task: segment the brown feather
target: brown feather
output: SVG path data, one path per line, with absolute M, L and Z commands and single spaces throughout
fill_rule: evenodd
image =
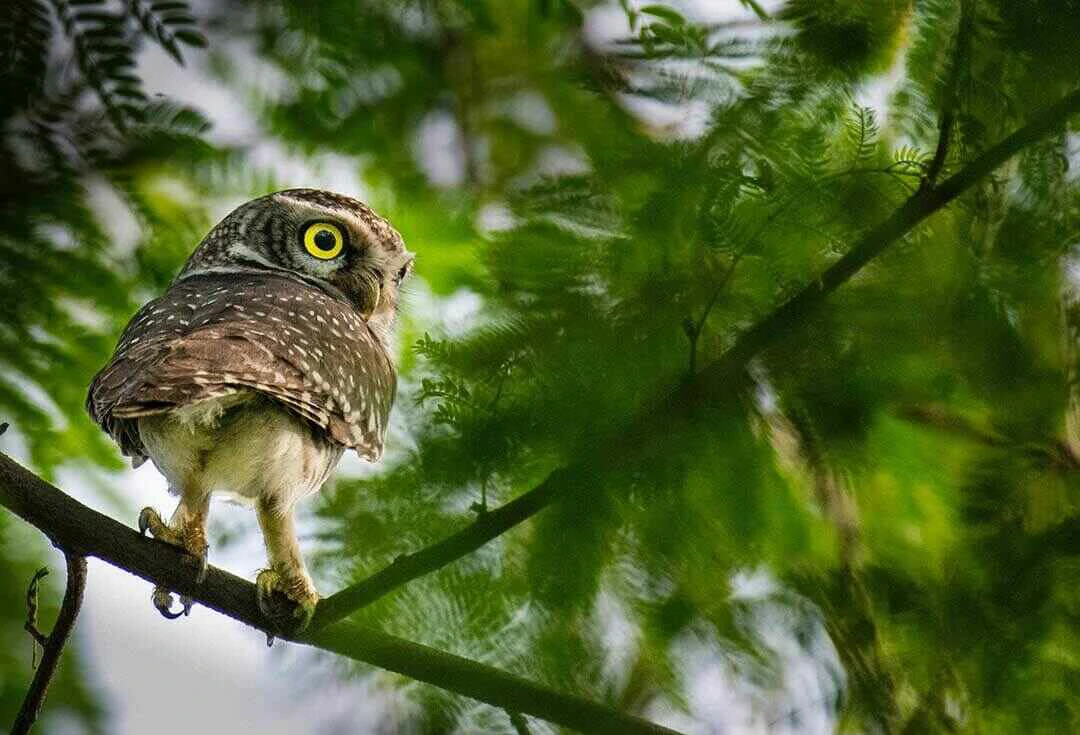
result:
M 145 455 L 134 419 L 242 391 L 261 392 L 327 432 L 331 440 L 374 460 L 380 456 L 396 382 L 393 366 L 384 348 L 354 307 L 345 299 L 285 273 L 198 274 L 178 281 L 160 298 L 141 308 L 124 331 L 112 360 L 91 383 L 87 404 L 91 416 L 117 441 L 126 455 Z

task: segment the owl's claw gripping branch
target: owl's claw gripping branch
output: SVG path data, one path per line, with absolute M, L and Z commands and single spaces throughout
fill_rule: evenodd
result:
M 150 507 L 145 507 L 140 512 L 138 519 L 138 527 L 141 534 L 145 535 L 149 532 L 152 537 L 175 545 L 181 545 L 179 535 L 169 527 L 162 519 L 156 510 Z
M 172 610 L 173 596 L 171 592 L 166 588 L 161 586 L 156 586 L 153 591 L 152 596 L 152 601 L 156 609 L 167 619 L 172 620 L 188 615 L 193 605 L 191 598 L 182 595 L 180 599 L 181 605 L 181 609 L 175 612 Z
M 197 584 L 201 584 L 205 581 L 208 571 L 208 546 L 203 546 L 202 551 L 195 557 L 197 565 L 196 580 Z
M 189 554 L 196 566 L 196 582 L 201 585 L 206 578 L 208 567 L 208 545 L 205 540 L 204 520 L 197 517 L 190 518 L 184 523 L 178 523 L 176 528 L 166 524 L 156 510 L 146 506 L 139 514 L 138 527 L 141 534 L 146 535 L 148 531 L 152 537 L 183 549 Z M 177 611 L 172 611 L 173 595 L 166 587 L 156 586 L 152 594 L 152 601 L 156 609 L 166 618 L 172 620 L 189 615 L 194 603 L 192 599 L 186 595 L 180 597 L 181 608 Z
M 268 618 L 277 622 L 284 631 L 295 633 L 301 632 L 307 628 L 314 614 L 319 597 L 307 580 L 301 577 L 290 580 L 272 569 L 264 569 L 256 576 L 256 599 L 259 610 Z

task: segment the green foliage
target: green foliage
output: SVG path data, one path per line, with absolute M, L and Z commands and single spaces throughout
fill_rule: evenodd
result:
M 784 6 L 780 17 L 792 22 L 798 31 L 796 42 L 800 48 L 825 67 L 862 75 L 867 71 L 884 71 L 892 62 L 901 45 L 905 27 L 913 11 L 911 0 L 875 0 L 858 4 L 840 0 L 792 0 Z
M 129 3 L 122 11 L 100 2 L 17 0 L 0 17 L 0 288 L 0 418 L 14 427 L 4 438 L 5 451 L 16 432 L 37 469 L 47 476 L 62 463 L 89 463 L 119 468 L 118 456 L 84 415 L 85 386 L 115 342 L 116 332 L 137 306 L 138 287 L 146 281 L 144 270 L 126 259 L 109 237 L 112 213 L 100 211 L 104 192 L 119 192 L 122 201 L 150 206 L 146 193 L 131 186 L 141 166 L 166 164 L 163 149 L 194 160 L 206 150 L 196 137 L 207 127 L 201 114 L 144 92 L 134 63 L 142 38 L 136 13 L 147 34 L 165 46 L 199 45 L 203 40 L 183 14 L 190 14 L 186 3 Z M 30 638 L 24 630 L 26 585 L 43 559 L 62 570 L 63 563 L 45 555 L 42 539 L 8 516 L 0 517 L 0 577 L 6 581 L 0 594 L 0 717 L 5 727 L 13 720 L 32 677 Z M 67 719 L 82 722 L 90 732 L 104 731 L 103 714 L 91 681 L 86 682 L 77 646 L 66 654 L 40 727 L 47 731 Z M 52 574 L 42 586 L 42 627 L 47 631 L 55 617 L 63 585 L 62 575 Z
M 1076 85 L 1080 14 L 1074 3 L 788 1 L 773 16 L 751 1 L 738 22 L 702 23 L 687 10 L 653 3 L 390 1 L 222 4 L 200 25 L 177 3 L 130 3 L 100 18 L 78 4 L 58 5 L 56 31 L 71 39 L 73 67 L 56 66 L 49 55 L 51 7 L 24 2 L 5 77 L 4 204 L 0 214 L 0 411 L 10 416 L 41 470 L 78 459 L 116 467 L 116 458 L 81 416 L 81 392 L 135 303 L 163 286 L 205 230 L 210 202 L 225 191 L 238 200 L 269 188 L 246 151 L 211 148 L 198 113 L 142 96 L 128 64 L 141 37 L 181 60 L 179 45 L 202 46 L 195 27 L 228 28 L 277 69 L 285 93 L 267 95 L 242 61 L 221 52 L 210 68 L 286 151 L 361 160 L 370 203 L 395 222 L 417 254 L 418 284 L 403 314 L 397 423 L 389 458 L 368 477 L 339 479 L 318 501 L 321 578 L 351 583 L 453 532 L 573 461 L 583 466 L 568 498 L 474 553 L 358 611 L 364 622 L 637 712 L 692 710 L 691 656 L 713 652 L 763 698 L 781 697 L 784 657 L 763 642 L 738 580 L 757 570 L 774 580 L 800 650 L 810 651 L 806 620 L 823 626 L 846 674 L 842 701 L 806 704 L 789 696 L 776 707 L 818 707 L 847 731 L 1076 730 L 1078 522 L 1076 233 L 1080 194 L 1071 166 L 1077 128 L 1042 139 L 893 246 L 723 385 L 710 385 L 679 406 L 661 400 L 724 354 L 738 336 L 825 269 L 934 176 L 949 176 Z M 418 705 L 407 724 L 419 731 L 514 731 L 506 713 L 395 680 Z M 102 177 L 134 214 L 142 234 L 130 258 L 118 254 L 84 188 L 90 175 Z M 445 308 L 465 289 L 480 303 L 474 323 L 445 331 L 417 313 Z M 607 650 L 614 630 L 625 648 L 620 658 Z M 606 36 L 594 30 L 601 17 L 619 26 Z M 831 676 L 826 654 L 816 650 L 817 670 Z M 939 148 L 942 116 L 955 122 Z
M 132 68 L 141 39 L 135 13 L 162 26 L 159 42 L 198 44 L 200 37 L 179 14 L 179 3 L 131 4 L 121 13 L 92 2 L 44 4 L 33 0 L 19 0 L 9 26 L 0 27 L 0 36 L 18 39 L 5 63 L 3 99 L 0 114 L 6 133 L 0 142 L 0 201 L 0 368 L 0 409 L 28 441 L 35 463 L 46 471 L 69 458 L 82 458 L 115 466 L 114 454 L 82 414 L 85 386 L 113 342 L 116 328 L 130 315 L 143 274 L 118 253 L 107 229 L 114 212 L 101 211 L 103 194 L 110 188 L 132 207 L 147 210 L 146 193 L 130 185 L 141 166 L 165 164 L 164 149 L 180 160 L 207 156 L 196 137 L 207 128 L 203 116 L 160 97 L 148 98 Z M 167 266 L 171 271 L 180 256 L 176 253 Z

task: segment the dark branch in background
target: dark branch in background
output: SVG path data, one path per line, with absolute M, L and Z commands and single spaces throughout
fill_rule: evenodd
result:
M 638 447 L 643 425 L 651 425 L 653 432 L 664 430 L 657 423 L 700 398 L 728 390 L 732 378 L 756 355 L 777 342 L 821 304 L 834 291 L 897 240 L 973 186 L 1020 150 L 1065 124 L 1070 117 L 1080 111 L 1080 89 L 1076 89 L 940 184 L 921 188 L 891 216 L 868 233 L 845 254 L 817 278 L 748 330 L 721 356 L 700 373 L 647 408 L 617 437 L 608 437 L 608 446 Z M 399 557 L 393 564 L 319 602 L 312 625 L 314 629 L 334 623 L 410 581 L 454 562 L 542 510 L 571 488 L 587 487 L 593 467 L 580 462 L 553 471 L 541 484 L 487 514 L 454 535 L 417 552 Z
M 532 715 L 569 728 L 591 732 L 622 733 L 670 733 L 675 731 L 577 696 L 561 693 L 492 667 L 352 623 L 342 622 L 298 635 L 280 632 L 257 608 L 255 587 L 251 582 L 211 566 L 202 584 L 196 582 L 197 571 L 185 561 L 186 554 L 177 547 L 139 535 L 135 530 L 85 506 L 0 453 L 0 503 L 44 533 L 69 556 L 69 592 L 39 671 L 40 675 L 67 610 L 77 611 L 77 604 L 69 605 L 68 598 L 75 592 L 71 581 L 85 577 L 85 556 L 93 556 L 151 582 L 192 597 L 196 601 L 227 616 L 270 634 L 368 663 L 512 711 Z M 55 656 L 59 656 L 59 638 Z
M 472 524 L 443 540 L 414 553 L 397 557 L 392 564 L 367 578 L 320 601 L 311 625 L 313 630 L 332 624 L 343 619 L 358 609 L 371 603 L 410 581 L 436 570 L 468 554 L 547 507 L 571 487 L 571 468 L 561 468 L 550 473 L 541 484 L 504 505 L 480 515 Z
M 973 32 L 974 16 L 973 0 L 961 0 L 960 20 L 954 44 L 954 52 L 943 92 L 942 109 L 939 125 L 939 134 L 934 156 L 928 166 L 922 185 L 925 188 L 933 185 L 944 168 L 959 103 L 959 89 L 961 76 L 967 65 L 967 60 L 971 46 Z
M 1080 469 L 1080 459 L 1067 443 L 1060 439 L 1050 439 L 1044 442 L 1020 442 L 977 424 L 968 418 L 947 412 L 944 408 L 936 405 L 910 405 L 901 407 L 896 411 L 900 417 L 910 422 L 929 426 L 937 430 L 959 436 L 970 441 L 997 449 L 1020 453 L 1042 466 L 1064 472 L 1070 472 Z
M 697 351 L 700 338 L 711 311 L 715 306 L 723 290 L 731 279 L 737 266 L 743 255 L 742 251 L 736 253 L 728 267 L 724 272 L 714 289 L 699 318 L 695 320 L 688 317 L 682 326 L 689 342 L 689 351 L 688 378 L 692 379 L 697 370 Z
M 51 633 L 46 638 L 36 629 L 36 622 L 28 619 L 27 628 L 37 643 L 41 643 L 43 650 L 41 660 L 11 731 L 13 735 L 22 735 L 29 732 L 40 712 L 50 684 L 57 670 L 64 647 L 69 638 L 75 624 L 82 602 L 86 583 L 87 565 L 85 557 L 66 551 L 67 573 L 66 589 L 58 616 Z M 37 581 L 45 575 L 39 571 L 30 587 L 35 587 Z M 36 617 L 36 610 L 30 609 L 30 617 Z M 31 595 L 28 591 L 28 602 Z

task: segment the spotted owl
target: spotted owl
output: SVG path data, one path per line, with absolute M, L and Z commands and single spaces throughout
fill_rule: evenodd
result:
M 290 189 L 256 199 L 237 208 L 209 232 L 163 295 L 142 307 L 128 324 L 109 363 L 93 378 L 87 401 L 89 414 L 137 465 L 149 457 L 180 501 L 168 523 L 151 507 L 139 515 L 140 530 L 183 548 L 195 558 L 201 578 L 206 568 L 206 522 L 212 493 L 220 493 L 254 506 L 267 548 L 268 568 L 257 577 L 258 603 L 266 616 L 295 618 L 300 627 L 311 618 L 318 596 L 301 556 L 292 513 L 297 500 L 319 490 L 347 448 L 374 462 L 381 454 L 397 380 L 388 345 L 398 306 L 400 286 L 410 273 L 414 258 L 392 226 L 363 203 L 349 197 L 313 189 Z M 191 601 L 181 597 L 182 610 L 174 614 L 169 590 L 155 588 L 153 602 L 169 618 L 190 611 Z

